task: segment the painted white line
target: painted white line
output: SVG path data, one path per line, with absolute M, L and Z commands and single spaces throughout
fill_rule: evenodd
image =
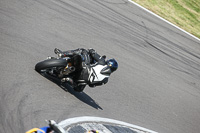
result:
M 142 131 L 149 133 L 158 133 L 156 132 L 151 130 L 138 126 L 124 122 L 116 120 L 106 118 L 94 117 L 88 116 L 84 116 L 82 117 L 78 117 L 67 119 L 63 121 L 61 121 L 58 125 L 62 127 L 63 128 L 67 127 L 71 125 L 79 123 L 92 122 L 101 122 L 115 124 L 123 125 L 129 127 Z
M 178 29 L 192 37 L 198 40 L 199 42 L 200 40 L 199 38 L 184 30 L 174 24 L 163 18 L 154 13 L 147 9 L 138 4 L 131 0 L 128 0 L 128 1 L 141 8 L 147 12 L 155 16 L 169 24 Z
M 113 133 L 109 131 L 106 127 L 101 124 L 96 125 L 98 124 L 87 123 L 83 123 L 85 124 L 81 124 L 82 127 L 88 131 L 91 130 L 93 130 L 95 126 L 95 130 L 99 131 L 101 133 Z

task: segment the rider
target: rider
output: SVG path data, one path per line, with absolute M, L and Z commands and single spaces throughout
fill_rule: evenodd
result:
M 106 56 L 101 56 L 93 49 L 89 49 L 87 50 L 82 48 L 78 48 L 78 49 L 61 52 L 60 50 L 56 48 L 54 51 L 57 53 L 59 52 L 61 57 L 72 57 L 72 61 L 74 62 L 74 66 L 77 68 L 78 68 L 76 72 L 77 72 L 77 76 L 72 79 L 68 78 L 65 78 L 66 81 L 71 81 L 69 82 L 73 85 L 75 84 L 74 79 L 78 84 L 76 85 L 84 85 L 88 84 L 90 87 L 94 87 L 99 85 L 106 84 L 111 73 L 117 70 L 118 66 L 118 64 L 116 60 L 114 59 L 105 60 L 106 58 Z

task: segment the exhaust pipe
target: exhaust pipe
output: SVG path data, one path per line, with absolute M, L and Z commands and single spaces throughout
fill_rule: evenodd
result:
M 63 72 L 62 74 L 67 75 L 75 71 L 76 70 L 74 66 L 69 66 L 71 67 L 66 67 Z
M 74 72 L 75 71 L 75 67 L 73 66 L 72 66 L 68 68 L 70 72 Z

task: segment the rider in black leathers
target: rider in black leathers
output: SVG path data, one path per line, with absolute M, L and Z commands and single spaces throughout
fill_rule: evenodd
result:
M 87 84 L 91 87 L 94 87 L 99 85 L 106 84 L 111 73 L 117 70 L 118 66 L 118 64 L 116 60 L 115 59 L 111 59 L 106 61 L 106 56 L 101 56 L 93 49 L 89 49 L 87 50 L 82 48 L 78 48 L 78 49 L 61 52 L 61 57 L 71 57 L 74 64 L 73 64 L 76 68 L 76 77 L 73 77 L 73 79 L 68 79 L 72 85 L 76 85 L 74 86 Z M 58 50 L 60 49 L 55 49 L 55 51 Z

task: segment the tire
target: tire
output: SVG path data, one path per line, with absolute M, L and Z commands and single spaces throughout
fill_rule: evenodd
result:
M 79 85 L 81 86 L 74 87 L 74 90 L 78 92 L 82 92 L 86 86 L 87 85 Z
M 67 65 L 67 61 L 63 59 L 47 59 L 49 60 L 45 60 L 41 62 L 40 62 L 35 65 L 35 69 L 37 72 L 41 72 L 41 70 L 42 70 L 54 67 L 66 67 Z

